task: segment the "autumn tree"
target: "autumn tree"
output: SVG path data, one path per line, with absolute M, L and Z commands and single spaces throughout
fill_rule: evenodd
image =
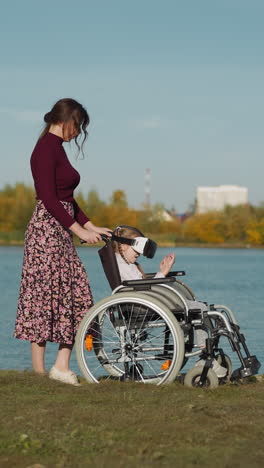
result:
M 0 222 L 1 230 L 6 231 L 19 231 L 24 232 L 31 216 L 36 202 L 34 189 L 22 183 L 16 183 L 14 187 L 7 185 L 4 188 L 0 193 Z
M 246 239 L 247 243 L 259 246 L 264 244 L 264 216 L 262 219 L 258 220 L 252 220 L 248 225 L 246 231 Z
M 222 217 L 220 213 L 216 212 L 209 212 L 204 214 L 198 214 L 187 219 L 184 224 L 185 240 L 194 242 L 207 243 L 219 244 L 224 242 L 224 237 L 221 233 L 221 227 Z
M 260 246 L 264 245 L 264 202 L 257 206 L 245 205 L 235 206 L 226 206 L 224 210 L 201 214 L 191 215 L 183 222 L 175 218 L 169 218 L 163 204 L 156 204 L 152 206 L 143 206 L 140 211 L 129 207 L 125 191 L 120 189 L 113 191 L 108 202 L 103 201 L 97 191 L 94 187 L 86 196 L 80 191 L 76 196 L 77 202 L 83 210 L 91 219 L 95 225 L 108 227 L 112 229 L 120 224 L 125 224 L 136 226 L 146 234 L 169 234 L 177 241 L 218 244 L 236 242 Z M 33 211 L 36 202 L 34 188 L 21 183 L 17 183 L 13 186 L 7 184 L 0 192 L 0 230 L 6 237 L 6 233 L 19 233 L 23 234 Z
M 252 206 L 248 205 L 240 205 L 236 206 L 226 206 L 221 215 L 221 226 L 220 231 L 226 241 L 243 241 L 246 239 L 247 233 L 246 234 L 248 224 L 252 218 L 253 214 Z

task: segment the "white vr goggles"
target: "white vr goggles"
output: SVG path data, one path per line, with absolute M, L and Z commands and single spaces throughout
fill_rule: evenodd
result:
M 148 258 L 153 258 L 155 254 L 157 248 L 157 244 L 152 240 L 148 238 L 144 237 L 127 238 L 119 236 L 117 236 L 113 234 L 112 236 L 112 240 L 119 242 L 118 243 L 130 245 L 136 252 L 143 255 Z

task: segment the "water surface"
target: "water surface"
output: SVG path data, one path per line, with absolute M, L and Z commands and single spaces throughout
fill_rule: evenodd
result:
M 175 269 L 187 271 L 184 282 L 193 289 L 197 298 L 211 303 L 225 304 L 233 310 L 246 338 L 251 354 L 256 354 L 260 361 L 264 363 L 264 346 L 263 341 L 264 317 L 263 294 L 263 272 L 264 250 L 252 249 L 219 249 L 179 248 L 173 249 L 159 248 L 153 260 L 142 258 L 141 264 L 146 272 L 153 272 L 158 270 L 159 262 L 167 252 L 174 251 L 176 255 Z M 15 319 L 23 256 L 23 248 L 10 246 L 6 247 L 0 245 L 0 279 L 1 289 L 0 304 L 1 308 L 0 323 L 1 336 L 0 345 L 0 369 L 31 369 L 30 350 L 28 342 L 17 340 L 12 337 Z M 86 268 L 90 280 L 95 302 L 111 294 L 110 289 L 104 275 L 96 248 L 78 247 L 78 252 Z M 46 356 L 47 368 L 51 367 L 56 356 L 57 344 L 48 343 Z M 74 351 L 70 365 L 74 371 L 79 373 Z M 234 363 L 238 363 L 233 353 L 229 353 Z M 192 366 L 194 362 L 189 362 L 188 367 Z

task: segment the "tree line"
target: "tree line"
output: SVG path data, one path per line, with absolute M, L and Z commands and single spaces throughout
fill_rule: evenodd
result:
M 177 243 L 192 244 L 236 244 L 259 246 L 264 245 L 264 202 L 258 206 L 248 205 L 241 205 L 234 207 L 228 206 L 222 211 L 213 211 L 203 214 L 188 213 L 183 219 L 173 215 L 169 220 L 165 216 L 166 210 L 162 204 L 157 204 L 150 207 L 144 205 L 140 210 L 129 207 L 124 190 L 114 190 L 108 201 L 101 199 L 96 189 L 92 189 L 86 194 L 79 192 L 75 197 L 80 206 L 96 225 L 106 226 L 112 229 L 119 224 L 125 224 L 136 226 L 146 234 L 152 234 L 154 238 Z M 0 239 L 8 241 L 23 239 L 24 233 L 36 202 L 34 189 L 30 186 L 21 183 L 17 183 L 12 186 L 7 184 L 0 192 Z

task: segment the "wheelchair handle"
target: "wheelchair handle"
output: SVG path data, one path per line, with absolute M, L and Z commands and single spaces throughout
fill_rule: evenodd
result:
M 102 234 L 101 236 L 102 240 L 106 243 L 110 240 L 111 240 L 111 237 L 105 236 L 107 235 Z M 85 240 L 80 239 L 80 244 L 83 244 L 87 243 Z
M 101 234 L 101 236 L 102 240 L 106 243 L 111 240 L 111 237 L 104 235 L 106 234 Z

